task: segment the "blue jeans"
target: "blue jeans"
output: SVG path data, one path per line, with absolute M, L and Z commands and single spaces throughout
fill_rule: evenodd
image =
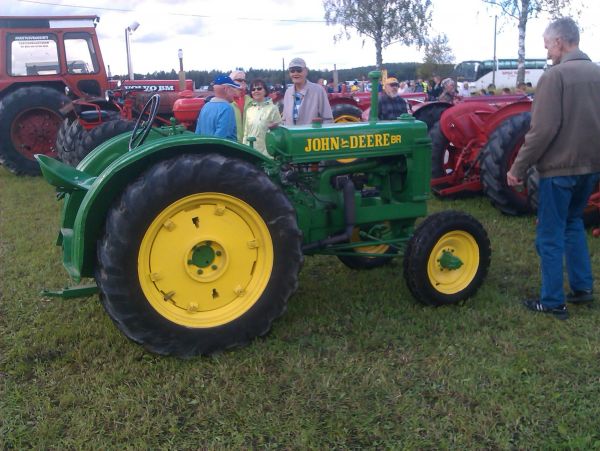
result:
M 542 305 L 552 308 L 565 304 L 565 298 L 563 287 L 563 256 L 565 257 L 569 282 L 571 290 L 591 290 L 593 285 L 591 266 L 582 216 L 589 197 L 600 179 L 600 172 L 586 175 L 541 178 L 539 184 L 539 197 L 536 248 L 540 257 L 542 277 L 541 298 Z

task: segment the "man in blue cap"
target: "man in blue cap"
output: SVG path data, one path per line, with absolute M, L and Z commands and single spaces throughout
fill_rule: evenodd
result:
M 227 75 L 218 75 L 214 81 L 214 96 L 201 110 L 198 119 L 195 133 L 204 136 L 212 136 L 237 141 L 237 135 L 235 115 L 231 103 L 239 91 L 240 85 L 236 83 Z

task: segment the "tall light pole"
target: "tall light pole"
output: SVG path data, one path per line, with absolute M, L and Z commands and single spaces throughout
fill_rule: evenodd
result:
M 185 75 L 183 67 L 183 51 L 182 49 L 178 49 L 179 69 L 179 86 L 182 91 L 185 89 Z
M 497 37 L 497 14 L 494 18 L 494 38 L 493 59 L 493 66 L 492 79 L 492 83 L 495 87 L 495 82 L 497 67 L 496 45 Z
M 140 25 L 137 21 L 133 21 L 125 30 L 126 49 L 127 57 L 127 63 L 129 78 L 129 80 L 134 80 L 134 76 L 131 59 L 130 36 Z

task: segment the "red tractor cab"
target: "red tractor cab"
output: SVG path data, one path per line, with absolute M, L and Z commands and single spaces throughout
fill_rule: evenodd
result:
M 16 17 L 0 16 L 0 43 L 6 54 L 0 61 L 0 162 L 11 171 L 18 174 L 37 175 L 40 171 L 32 156 L 37 153 L 55 156 L 55 144 L 57 131 L 63 119 L 60 109 L 73 98 L 103 98 L 109 86 L 95 29 L 99 16 L 76 16 Z

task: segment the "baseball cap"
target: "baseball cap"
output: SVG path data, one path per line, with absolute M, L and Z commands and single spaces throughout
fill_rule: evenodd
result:
M 218 76 L 214 79 L 214 85 L 223 85 L 232 87 L 240 89 L 241 87 L 239 84 L 234 82 L 228 75 L 223 74 Z
M 297 67 L 306 68 L 306 64 L 304 60 L 301 58 L 296 57 L 298 58 L 293 58 L 290 62 L 288 66 L 288 68 Z
M 398 83 L 398 80 L 394 77 L 388 77 L 385 82 L 385 84 Z

